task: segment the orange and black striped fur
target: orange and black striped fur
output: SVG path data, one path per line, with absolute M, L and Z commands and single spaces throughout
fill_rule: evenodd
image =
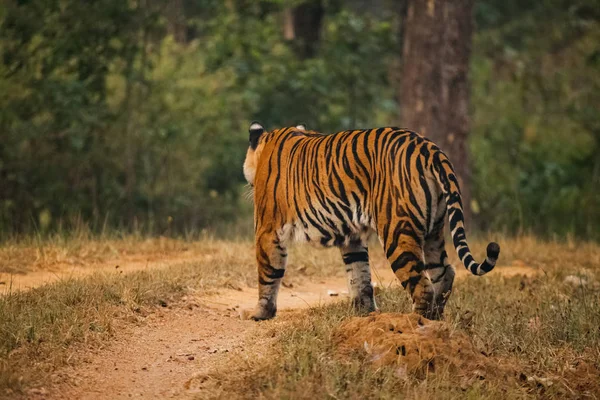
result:
M 466 241 L 460 189 L 453 167 L 445 154 L 432 142 L 416 133 L 403 129 L 391 128 L 345 131 L 329 135 L 308 131 L 302 126 L 283 128 L 268 132 L 255 121 L 250 127 L 250 144 L 244 165 L 244 175 L 254 189 L 256 249 L 258 265 L 259 301 L 252 319 L 261 320 L 275 317 L 277 293 L 286 268 L 288 244 L 295 238 L 339 248 L 346 268 L 350 294 L 356 307 L 366 311 L 375 311 L 366 237 L 373 231 L 378 235 L 394 273 L 413 298 L 413 310 L 429 318 L 440 318 L 452 287 L 455 272 L 448 260 L 443 237 L 445 218 L 447 210 L 454 246 L 463 265 L 475 275 L 482 275 L 493 269 L 499 254 L 499 246 L 495 243 L 488 244 L 486 260 L 481 265 L 474 261 Z

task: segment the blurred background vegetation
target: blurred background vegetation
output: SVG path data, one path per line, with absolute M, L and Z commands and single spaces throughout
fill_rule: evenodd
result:
M 52 232 L 84 224 L 95 232 L 108 229 L 139 230 L 158 234 L 192 232 L 239 221 L 251 227 L 252 203 L 243 197 L 244 183 L 241 168 L 247 146 L 247 126 L 255 118 L 270 128 L 301 123 L 325 133 L 352 128 L 401 125 L 402 98 L 399 88 L 402 61 L 403 1 L 313 0 L 307 1 L 239 0 L 4 0 L 0 6 L 0 230 L 4 235 Z M 476 0 L 473 6 L 474 29 L 469 71 L 471 128 L 469 133 L 473 227 L 515 233 L 526 231 L 546 236 L 571 234 L 588 239 L 600 238 L 600 0 L 541 0 L 533 3 L 516 0 Z

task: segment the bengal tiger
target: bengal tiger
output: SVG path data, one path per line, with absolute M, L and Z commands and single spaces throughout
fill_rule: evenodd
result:
M 259 300 L 251 319 L 262 320 L 273 318 L 277 310 L 277 296 L 288 258 L 288 246 L 293 239 L 301 239 L 327 247 L 339 247 L 345 265 L 350 296 L 355 308 L 368 312 L 376 309 L 369 262 L 367 238 L 372 231 L 377 234 L 393 271 L 412 299 L 413 311 L 431 319 L 440 319 L 452 288 L 455 272 L 445 251 L 444 234 L 445 215 L 447 211 L 454 246 L 462 263 L 473 274 L 482 275 L 492 270 L 499 255 L 499 244 L 492 242 L 487 247 L 487 257 L 481 265 L 475 261 L 467 244 L 459 183 L 448 157 L 431 141 L 413 131 L 391 127 L 375 129 L 344 131 L 328 135 L 308 130 L 302 125 L 266 131 L 260 123 L 252 122 L 249 129 L 249 145 L 243 167 L 245 178 L 253 189 L 256 256 L 258 267 Z

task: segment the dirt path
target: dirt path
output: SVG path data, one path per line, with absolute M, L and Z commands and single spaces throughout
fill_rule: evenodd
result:
M 117 270 L 123 273 L 132 272 L 149 269 L 163 268 L 192 261 L 202 261 L 202 256 L 190 252 L 189 254 L 184 254 L 176 256 L 166 256 L 161 258 L 145 259 L 139 256 L 125 257 L 113 261 L 96 264 L 92 266 L 72 265 L 55 265 L 52 270 L 45 270 L 29 272 L 25 274 L 18 274 L 0 273 L 0 295 L 11 292 L 27 290 L 61 280 L 78 279 L 97 272 L 111 272 Z
M 200 309 L 188 310 L 182 309 L 162 311 L 153 316 L 146 326 L 132 329 L 125 340 L 117 341 L 95 354 L 90 354 L 86 363 L 73 370 L 64 372 L 71 383 L 55 391 L 50 398 L 83 399 L 174 398 L 189 398 L 198 393 L 203 382 L 201 377 L 232 357 L 245 358 L 252 337 L 261 327 L 255 323 L 234 318 L 213 309 Z
M 148 317 L 145 325 L 133 327 L 97 352 L 79 355 L 84 361 L 74 369 L 61 371 L 54 381 L 65 381 L 46 393 L 32 393 L 33 397 L 48 399 L 118 399 L 141 398 L 172 398 L 183 399 L 206 396 L 204 381 L 209 373 L 233 360 L 240 362 L 264 355 L 268 340 L 264 334 L 267 324 L 259 323 L 240 318 L 241 314 L 255 306 L 256 289 L 245 288 L 241 290 L 223 289 L 213 296 L 194 298 L 184 298 L 181 304 L 169 308 L 159 309 Z M 280 314 L 307 307 L 317 306 L 345 298 L 346 283 L 343 277 L 315 282 L 301 280 L 281 289 L 279 300 Z M 373 280 L 382 286 L 399 284 L 387 266 L 375 265 L 373 269 Z M 506 276 L 518 274 L 533 275 L 536 271 L 527 267 L 502 267 L 496 272 Z M 151 268 L 169 265 L 177 261 L 148 264 L 141 268 Z M 127 271 L 137 269 L 140 265 L 121 266 Z M 465 276 L 467 271 L 459 270 L 458 276 Z M 335 292 L 338 296 L 330 296 L 329 291 Z
M 228 289 L 208 297 L 187 298 L 173 309 L 160 309 L 149 317 L 145 326 L 131 328 L 118 339 L 96 353 L 83 355 L 84 363 L 71 370 L 64 371 L 56 378 L 69 382 L 52 390 L 47 398 L 56 399 L 70 399 L 193 398 L 202 394 L 205 375 L 233 359 L 242 362 L 247 359 L 262 356 L 268 340 L 264 335 L 265 324 L 240 318 L 241 314 L 251 310 L 256 300 L 255 289 L 232 290 Z M 342 278 L 325 282 L 307 283 L 297 288 L 282 287 L 279 300 L 280 315 L 295 309 L 320 305 L 344 298 L 345 282 Z M 339 296 L 327 295 L 333 289 Z

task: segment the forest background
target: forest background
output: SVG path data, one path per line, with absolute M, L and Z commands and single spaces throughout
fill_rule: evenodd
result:
M 306 123 L 309 128 L 328 133 L 353 128 L 396 126 L 422 131 L 416 111 L 412 86 L 414 69 L 435 74 L 423 68 L 439 59 L 445 74 L 459 73 L 458 81 L 445 86 L 460 96 L 467 106 L 458 119 L 446 112 L 434 132 L 425 132 L 447 150 L 463 177 L 474 228 L 512 233 L 530 232 L 544 237 L 569 235 L 594 240 L 600 239 L 600 44 L 600 2 L 595 0 L 543 0 L 535 2 L 512 0 L 458 0 L 454 24 L 440 24 L 428 1 L 312 0 L 308 1 L 246 0 L 93 0 L 5 0 L 0 7 L 0 232 L 4 237 L 35 233 L 45 234 L 83 226 L 93 232 L 114 230 L 176 235 L 235 225 L 242 231 L 251 231 L 252 203 L 243 197 L 245 183 L 241 169 L 247 145 L 249 121 L 257 119 L 269 128 Z M 461 120 L 458 151 L 448 143 L 449 124 Z M 448 49 L 458 49 L 457 68 L 449 68 Z M 452 34 L 463 38 L 453 45 Z

